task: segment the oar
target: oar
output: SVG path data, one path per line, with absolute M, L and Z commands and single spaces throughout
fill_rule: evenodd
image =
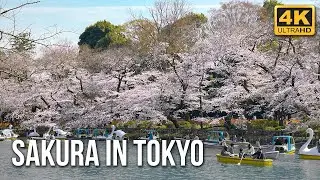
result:
M 239 163 L 237 164 L 240 165 L 241 165 L 242 160 L 244 156 L 244 153 L 243 153 Z

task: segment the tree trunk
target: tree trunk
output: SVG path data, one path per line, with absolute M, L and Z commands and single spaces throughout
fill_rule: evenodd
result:
M 76 76 L 77 77 L 75 78 L 79 80 L 81 92 L 83 92 L 84 88 L 83 90 L 83 86 L 82 79 Z
M 124 76 L 119 75 L 118 80 L 117 88 L 116 91 L 119 92 L 120 92 L 121 85 L 123 77 Z
M 182 89 L 183 91 L 181 96 L 180 105 L 179 109 L 181 109 L 185 108 L 185 104 L 184 104 L 187 88 L 188 86 L 186 84 L 182 84 Z
M 167 118 L 169 120 L 174 124 L 175 128 L 179 128 L 179 125 L 177 120 L 172 117 L 172 115 L 168 115 Z
M 318 73 L 317 71 L 318 77 L 319 82 L 320 80 L 320 61 L 318 64 Z

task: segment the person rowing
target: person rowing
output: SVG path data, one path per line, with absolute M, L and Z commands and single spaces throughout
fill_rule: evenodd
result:
M 263 148 L 259 147 L 257 152 L 256 152 L 252 155 L 253 159 L 264 159 L 264 154 L 262 153 L 262 149 Z
M 234 144 L 232 142 L 229 149 L 229 152 L 232 154 L 234 154 Z
M 250 144 L 248 144 L 248 148 L 246 152 L 247 153 L 245 154 L 250 156 L 254 154 L 255 152 L 254 147 Z
M 231 154 L 228 150 L 228 147 L 227 146 L 223 146 L 223 148 L 221 152 L 221 156 L 231 156 Z
M 240 148 L 239 153 L 239 158 L 245 158 L 245 153 L 244 153 L 242 148 Z

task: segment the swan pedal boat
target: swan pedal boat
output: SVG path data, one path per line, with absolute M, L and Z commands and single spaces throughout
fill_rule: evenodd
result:
M 237 156 L 223 156 L 219 154 L 216 155 L 218 162 L 234 164 L 236 164 L 240 163 L 241 160 L 241 164 L 251 165 L 258 166 L 272 166 L 273 162 L 273 160 L 271 159 L 255 159 L 248 157 L 242 159 Z
M 9 140 L 16 140 L 19 136 L 19 135 L 14 133 L 13 130 L 14 129 L 5 129 L 1 131 L 0 140 L 0 141 Z
M 299 155 L 300 159 L 313 160 L 320 160 L 320 147 L 318 147 L 316 146 L 310 149 L 308 147 L 313 138 L 314 134 L 314 131 L 310 128 L 309 127 L 306 131 L 309 135 L 309 137 L 306 143 L 301 147 L 299 151 Z M 317 145 L 320 146 L 320 144 Z M 318 142 L 320 143 L 319 140 Z
M 110 127 L 112 127 L 112 131 L 109 135 L 106 130 L 103 134 L 104 135 L 97 135 L 99 134 L 99 130 L 97 129 L 95 129 L 93 133 L 92 138 L 93 139 L 97 141 L 114 140 L 124 140 L 125 138 L 126 133 L 124 131 L 120 130 L 114 130 L 117 128 L 113 125 Z

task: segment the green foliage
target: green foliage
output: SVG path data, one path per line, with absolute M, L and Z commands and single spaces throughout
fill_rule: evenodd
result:
M 201 127 L 201 125 L 193 121 L 178 121 L 179 127 L 185 129 L 200 129 Z
M 125 123 L 124 123 L 123 127 L 128 128 L 136 128 L 137 124 L 135 120 L 130 120 L 132 121 L 129 121 Z
M 184 17 L 183 17 L 175 22 L 174 24 L 182 25 L 186 25 L 195 24 L 199 26 L 202 24 L 206 23 L 208 20 L 208 19 L 203 13 L 197 14 L 199 13 L 191 13 L 189 14 Z
M 173 24 L 168 25 L 162 29 L 159 37 L 160 37 L 161 41 L 166 41 L 169 45 L 167 48 L 167 53 L 176 53 L 188 51 L 194 44 L 196 40 L 194 37 L 195 37 L 196 33 L 194 30 L 201 27 L 201 25 L 207 22 L 207 18 L 204 14 L 190 13 L 189 14 L 179 19 L 172 23 Z
M 11 46 L 13 50 L 20 52 L 24 52 L 32 50 L 35 48 L 35 44 L 34 43 L 31 39 L 31 33 L 27 32 L 24 32 L 17 35 L 17 36 L 12 38 L 11 41 L 12 41 Z
M 106 49 L 111 46 L 120 46 L 124 45 L 128 43 L 128 39 L 124 36 L 123 31 L 123 27 L 114 25 L 107 21 L 99 21 L 96 23 L 86 28 L 84 32 L 79 37 L 80 41 L 78 43 L 79 46 L 84 45 L 88 45 L 90 48 L 95 49 Z
M 81 40 L 78 43 L 78 45 L 87 45 L 91 48 L 95 48 L 99 40 L 105 37 L 105 33 L 99 28 L 95 26 L 91 26 L 87 28 L 86 28 L 85 32 L 82 33 L 79 38 Z M 109 41 L 108 43 L 110 43 Z
M 250 121 L 250 124 L 251 128 L 259 130 L 271 130 L 271 129 L 277 130 L 279 129 L 280 131 L 281 127 L 279 126 L 279 122 L 275 120 L 268 120 L 264 119 L 260 119 L 258 120 L 254 120 Z
M 137 126 L 138 128 L 145 129 L 154 128 L 153 123 L 152 121 L 140 121 Z
M 164 124 L 162 124 L 166 126 L 166 128 L 175 128 L 175 126 L 173 122 L 169 121 L 168 121 Z
M 265 127 L 264 130 L 269 131 L 274 131 L 277 130 L 273 127 Z
M 181 128 L 190 129 L 192 126 L 192 124 L 188 121 L 178 121 L 179 127 Z
M 265 16 L 269 18 L 273 18 L 274 16 L 274 7 L 277 5 L 281 5 L 283 4 L 279 1 L 275 0 L 265 0 L 263 4 L 264 14 Z
M 109 39 L 111 40 L 111 45 L 114 46 L 119 46 L 124 45 L 128 43 L 128 40 L 123 33 L 126 30 L 121 26 L 114 26 L 114 29 L 111 30 L 108 35 L 109 35 Z
M 272 51 L 276 50 L 279 46 L 279 44 L 278 40 L 275 39 L 275 40 L 270 41 L 266 43 L 259 45 L 258 48 L 260 51 L 265 52 L 272 50 Z

